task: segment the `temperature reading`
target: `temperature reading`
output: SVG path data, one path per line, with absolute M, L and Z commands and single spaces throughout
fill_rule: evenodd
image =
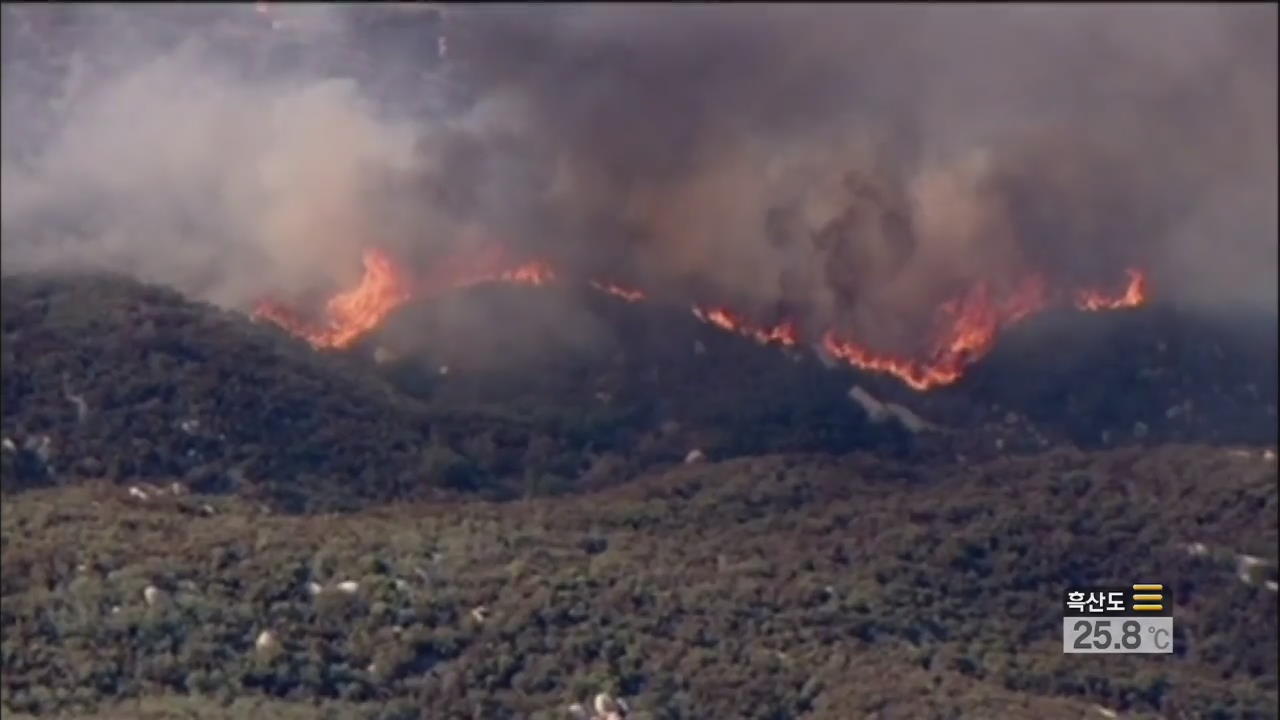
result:
M 1154 617 L 1109 618 L 1103 617 L 1068 617 L 1063 619 L 1064 653 L 1173 653 L 1172 616 Z

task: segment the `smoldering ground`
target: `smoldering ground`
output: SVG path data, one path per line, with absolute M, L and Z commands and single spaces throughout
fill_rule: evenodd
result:
M 303 55 L 348 58 L 285 74 L 236 72 L 234 59 L 199 43 L 146 43 L 132 22 L 131 56 L 86 89 L 61 97 L 51 135 L 35 151 L 10 137 L 4 141 L 4 261 L 10 267 L 90 261 L 110 263 L 230 304 L 351 280 L 363 247 L 383 245 L 411 266 L 429 266 L 474 246 L 505 245 L 515 257 L 548 257 L 566 271 L 632 282 L 669 296 L 735 304 L 758 315 L 797 314 L 813 325 L 840 324 L 871 340 L 894 344 L 927 319 L 938 302 L 981 279 L 1006 290 L 1029 272 L 1046 273 L 1057 286 L 1120 286 L 1127 266 L 1145 267 L 1160 297 L 1206 307 L 1274 307 L 1276 291 L 1276 8 L 1267 6 L 531 6 L 449 7 L 444 24 L 449 61 L 434 69 L 435 29 L 388 46 L 332 7 L 322 21 L 291 30 Z M 101 27 L 85 30 L 65 52 L 99 53 L 121 41 Z M 14 104 L 5 82 L 6 136 Z M 420 113 L 426 95 L 444 112 Z

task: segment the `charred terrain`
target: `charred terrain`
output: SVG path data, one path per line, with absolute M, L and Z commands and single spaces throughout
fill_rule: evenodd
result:
M 1015 329 L 957 385 L 920 394 L 889 378 L 826 365 L 811 351 L 758 345 L 679 311 L 566 289 L 489 285 L 401 308 L 377 331 L 344 351 L 316 351 L 275 328 L 122 277 L 95 275 L 7 276 L 3 285 L 4 681 L 5 713 L 72 711 L 106 717 L 246 716 L 557 717 L 568 703 L 605 689 L 649 717 L 1096 717 L 1100 706 L 1130 717 L 1273 717 L 1276 701 L 1275 329 L 1266 318 L 1232 325 L 1158 306 L 1114 312 L 1044 314 Z M 1057 608 L 1065 584 L 1129 582 L 1135 573 L 1173 583 L 1179 641 L 1176 655 L 1105 658 L 1061 655 Z M 926 430 L 875 416 L 847 394 L 853 384 L 933 425 Z M 539 325 L 551 310 L 578 313 L 572 325 Z M 449 331 L 464 316 L 471 332 Z

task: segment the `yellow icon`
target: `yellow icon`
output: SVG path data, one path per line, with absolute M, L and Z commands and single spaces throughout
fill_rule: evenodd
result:
M 1133 584 L 1132 588 L 1134 592 L 1132 599 L 1134 603 L 1131 608 L 1136 612 L 1159 612 L 1163 610 L 1162 599 L 1163 584 Z

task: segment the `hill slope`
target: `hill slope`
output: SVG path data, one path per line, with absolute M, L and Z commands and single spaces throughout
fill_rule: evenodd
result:
M 905 434 L 896 428 L 874 427 L 843 396 L 840 381 L 820 372 L 797 373 L 775 352 L 745 344 L 756 378 L 731 405 L 726 382 L 688 394 L 684 407 L 700 410 L 673 425 L 670 409 L 636 401 L 657 377 L 619 367 L 625 383 L 616 402 L 558 408 L 541 392 L 522 404 L 519 392 L 499 402 L 508 385 L 496 374 L 474 376 L 487 395 L 416 397 L 378 378 L 370 366 L 338 353 L 317 353 L 272 327 L 255 325 L 242 316 L 185 300 L 174 292 L 109 276 L 7 277 L 3 287 L 3 433 L 15 446 L 4 454 L 0 477 L 8 490 L 105 477 L 121 482 L 182 482 L 199 491 L 236 491 L 289 511 L 349 509 L 371 503 L 436 495 L 443 491 L 506 497 L 615 483 L 656 464 L 679 462 L 693 446 L 727 456 L 770 451 L 867 448 L 904 449 Z M 539 390 L 582 386 L 580 374 L 546 373 Z M 521 367 L 526 377 L 543 366 L 533 363 Z M 740 382 L 741 372 L 725 376 Z
M 182 481 L 197 491 L 239 491 L 287 506 L 338 505 L 369 496 L 413 495 L 418 478 L 413 475 L 429 430 L 423 412 L 381 383 L 235 315 L 185 300 L 174 292 L 113 276 L 6 277 L 3 286 L 3 433 L 19 450 L 4 454 L 3 478 L 6 489 L 17 489 L 103 476 L 118 481 Z
M 604 688 L 628 697 L 643 717 L 901 718 L 1038 716 L 1048 720 L 1093 716 L 1095 703 L 1127 717 L 1268 717 L 1276 706 L 1277 595 L 1261 581 L 1275 578 L 1277 497 L 1275 460 L 1195 446 L 1056 453 L 975 465 L 922 468 L 869 458 L 771 457 L 681 468 L 601 493 L 507 504 L 407 505 L 340 516 L 268 516 L 237 500 L 197 497 L 137 503 L 109 484 L 36 491 L 8 499 L 3 519 L 3 701 L 9 710 L 110 709 L 129 697 L 146 696 L 149 707 L 192 708 L 170 694 L 201 693 L 213 699 L 279 701 L 276 713 L 321 699 L 348 717 L 522 717 L 559 717 L 564 705 Z M 1140 575 L 1172 584 L 1178 653 L 1171 656 L 1070 656 L 1061 654 L 1060 593 L 1068 583 L 1128 583 Z M 1236 577 L 1239 552 L 1263 557 L 1246 584 Z M 265 629 L 275 633 L 280 648 L 258 653 L 253 644 Z M 162 592 L 150 607 L 142 592 L 148 584 Z M 1203 556 L 1186 551 L 1192 541 L 1206 544 Z M 350 594 L 337 589 L 344 580 L 359 584 Z M 195 717 L 219 717 L 215 704 Z M 207 502 L 213 515 L 190 514 Z
M 1275 444 L 1275 342 L 1254 325 L 1232 332 L 1158 308 L 1124 313 L 1048 315 L 1016 328 L 956 386 L 916 394 L 890 378 L 825 366 L 808 350 L 782 352 L 701 324 L 684 311 L 562 289 L 489 286 L 406 308 L 352 351 L 317 353 L 273 328 L 119 277 L 83 276 L 7 276 L 3 290 L 3 433 L 15 446 L 0 459 L 0 482 L 9 490 L 106 476 L 118 482 L 182 482 L 200 491 L 235 491 L 287 510 L 330 510 L 451 493 L 502 498 L 604 487 L 681 459 L 694 447 L 716 459 L 775 452 L 846 452 L 859 449 L 925 462 L 1039 451 L 1057 443 L 1087 447 L 1167 441 Z M 875 424 L 846 395 L 853 383 L 914 410 L 949 432 L 915 436 L 893 423 Z

